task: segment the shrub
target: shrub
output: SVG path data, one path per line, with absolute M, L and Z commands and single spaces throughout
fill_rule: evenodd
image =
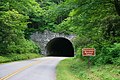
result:
M 119 62 L 120 58 L 119 60 L 120 56 L 120 43 L 116 43 L 112 45 L 102 45 L 102 48 L 97 51 L 100 51 L 99 55 L 98 53 L 94 58 L 93 56 L 93 60 L 94 62 L 92 63 L 97 64 L 115 64 L 120 65 L 120 60 Z

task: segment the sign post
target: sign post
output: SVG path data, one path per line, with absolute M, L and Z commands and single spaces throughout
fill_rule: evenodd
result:
M 88 68 L 90 68 L 91 61 L 90 60 L 90 56 L 95 56 L 95 52 L 96 52 L 95 48 L 83 48 L 82 51 L 82 56 L 87 56 L 88 58 Z

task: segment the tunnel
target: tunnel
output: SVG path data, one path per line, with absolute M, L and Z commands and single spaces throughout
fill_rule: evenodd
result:
M 55 38 L 49 41 L 46 46 L 46 54 L 49 56 L 53 56 L 66 57 L 74 57 L 74 49 L 72 43 L 67 39 L 62 37 L 58 37 L 56 38 Z

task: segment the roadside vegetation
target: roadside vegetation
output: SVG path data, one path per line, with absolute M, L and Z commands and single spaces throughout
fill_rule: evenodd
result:
M 35 58 L 42 57 L 40 54 L 32 53 L 27 53 L 25 54 L 16 54 L 4 55 L 0 56 L 0 63 L 4 63 L 9 62 L 21 60 L 31 59 Z
M 57 80 L 120 80 L 120 66 L 110 64 L 102 65 L 95 65 L 94 67 L 92 64 L 90 68 L 88 68 L 87 61 L 88 60 L 84 61 L 79 59 L 71 58 L 72 59 L 67 59 L 60 62 L 60 63 L 57 67 Z

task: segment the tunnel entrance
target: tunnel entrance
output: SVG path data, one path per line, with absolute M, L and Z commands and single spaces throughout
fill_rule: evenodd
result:
M 59 38 L 55 38 L 49 41 L 46 46 L 46 51 L 48 56 L 57 56 L 70 57 L 74 57 L 74 49 L 72 44 L 68 39 L 61 37 L 57 37 Z

